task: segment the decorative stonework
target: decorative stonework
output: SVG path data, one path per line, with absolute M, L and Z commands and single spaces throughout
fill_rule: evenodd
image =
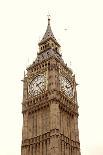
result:
M 77 98 L 76 85 L 75 76 L 72 71 L 64 62 L 60 53 L 60 46 L 54 36 L 50 26 L 50 19 L 48 19 L 48 24 L 46 32 L 43 38 L 39 44 L 39 53 L 37 53 L 37 57 L 35 61 L 27 68 L 27 73 L 24 77 L 23 84 L 23 100 L 22 104 L 23 122 L 22 136 L 21 155 L 80 155 L 80 144 L 79 140 L 78 121 L 78 107 Z M 71 94 L 68 92 L 71 91 Z

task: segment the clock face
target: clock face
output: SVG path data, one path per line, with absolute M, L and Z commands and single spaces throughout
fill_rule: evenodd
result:
M 33 96 L 36 95 L 40 94 L 42 91 L 43 93 L 43 91 L 45 88 L 45 78 L 44 74 L 40 74 L 36 76 L 30 83 L 28 88 L 29 92 L 29 94 Z
M 70 82 L 66 77 L 62 76 L 60 76 L 60 83 L 61 91 L 66 92 L 64 93 L 70 97 L 74 96 L 73 95 L 72 87 Z

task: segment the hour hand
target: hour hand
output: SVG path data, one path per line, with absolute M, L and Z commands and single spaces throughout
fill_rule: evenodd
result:
M 35 85 L 38 86 L 43 82 L 40 82 Z

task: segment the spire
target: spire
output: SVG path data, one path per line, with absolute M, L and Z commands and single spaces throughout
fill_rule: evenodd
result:
M 39 45 L 43 43 L 50 38 L 56 43 L 60 46 L 56 39 L 57 38 L 55 38 L 50 25 L 50 15 L 48 15 L 48 23 L 46 31 L 42 39 L 39 43 Z

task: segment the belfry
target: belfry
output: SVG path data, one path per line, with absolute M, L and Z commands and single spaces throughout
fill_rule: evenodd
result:
M 78 120 L 78 109 L 77 96 L 75 76 L 72 71 L 64 62 L 61 55 L 60 50 L 60 45 L 54 36 L 51 27 L 50 22 L 50 18 L 48 18 L 48 23 L 46 31 L 42 39 L 38 44 L 39 48 L 39 51 L 35 60 L 27 69 L 27 73 L 24 77 L 23 82 L 23 94 L 22 109 L 23 119 L 22 138 L 21 151 L 21 155 L 80 155 L 80 143 L 79 139 Z

